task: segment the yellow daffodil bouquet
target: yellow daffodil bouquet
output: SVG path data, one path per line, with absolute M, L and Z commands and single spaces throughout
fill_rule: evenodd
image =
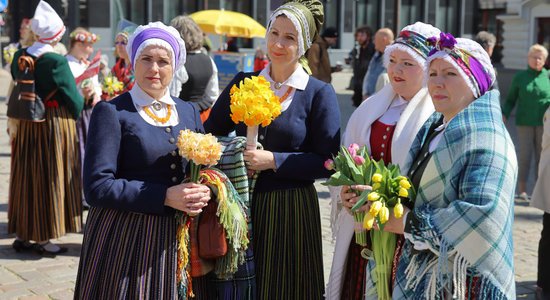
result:
M 366 236 L 361 232 L 360 227 L 370 231 L 372 243 L 371 247 L 372 251 L 363 251 L 363 255 L 374 259 L 376 265 L 373 276 L 377 282 L 376 291 L 379 299 L 392 299 L 388 284 L 391 277 L 391 271 L 397 238 L 395 234 L 383 230 L 384 224 L 390 219 L 390 209 L 392 209 L 395 217 L 400 219 L 403 215 L 403 201 L 414 198 L 414 190 L 408 178 L 400 174 L 399 166 L 391 164 L 386 166 L 382 160 L 377 162 L 369 157 L 366 146 L 360 147 L 356 144 L 351 144 L 348 148 L 342 146 L 340 151 L 334 159 L 325 161 L 325 167 L 336 172 L 323 184 L 335 186 L 361 184 L 371 186 L 373 190 L 366 190 L 361 193 L 357 202 L 351 209 L 356 222 L 363 226 L 356 226 L 356 243 L 366 247 Z M 367 202 L 371 202 L 370 208 L 368 212 L 361 209 Z M 376 222 L 380 230 L 371 230 Z
M 180 156 L 189 162 L 189 181 L 207 185 L 217 190 L 217 200 L 218 207 L 216 212 L 219 222 L 225 230 L 228 247 L 227 254 L 216 260 L 214 270 L 220 279 L 231 278 L 238 269 L 238 265 L 244 262 L 246 250 L 249 244 L 248 233 L 248 227 L 246 217 L 246 210 L 239 195 L 226 175 L 221 171 L 212 167 L 218 163 L 222 154 L 222 146 L 213 135 L 197 133 L 187 129 L 180 131 L 177 141 L 177 145 Z M 190 287 L 191 277 L 190 268 L 201 268 L 201 265 L 190 264 L 190 252 L 193 257 L 189 230 L 192 217 L 182 212 L 177 214 L 178 224 L 177 234 L 178 248 L 178 267 L 177 272 L 178 292 L 183 300 L 194 296 Z
M 102 92 L 110 98 L 111 98 L 119 94 L 123 91 L 124 87 L 123 83 L 119 81 L 117 77 L 112 75 L 113 74 L 108 74 L 110 75 L 105 76 L 102 83 Z
M 230 90 L 230 100 L 231 120 L 237 124 L 241 122 L 247 125 L 247 149 L 256 149 L 258 130 L 258 126 L 267 126 L 276 118 L 281 114 L 281 105 L 278 98 L 270 88 L 270 83 L 262 76 L 252 76 L 251 78 L 247 78 L 232 86 Z

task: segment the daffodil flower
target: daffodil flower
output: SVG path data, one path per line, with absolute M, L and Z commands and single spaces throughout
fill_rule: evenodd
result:
M 368 194 L 367 199 L 370 201 L 376 201 L 380 198 L 380 194 L 379 194 L 376 192 L 372 192 Z
M 401 197 L 408 197 L 409 193 L 408 193 L 407 189 L 406 189 L 402 187 L 399 190 L 398 195 Z

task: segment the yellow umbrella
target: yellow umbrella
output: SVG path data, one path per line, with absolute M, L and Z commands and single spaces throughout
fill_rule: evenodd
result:
M 247 15 L 238 12 L 223 10 L 204 10 L 191 14 L 190 16 L 199 26 L 204 32 L 208 33 L 224 35 L 234 37 L 242 37 L 246 38 L 261 37 L 265 37 L 266 29 L 256 21 Z

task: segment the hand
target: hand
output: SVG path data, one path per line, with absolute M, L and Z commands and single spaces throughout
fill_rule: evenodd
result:
M 273 153 L 269 151 L 263 150 L 244 150 L 244 158 L 247 169 L 255 171 L 260 171 L 270 169 L 276 169 L 275 161 Z
M 164 204 L 178 210 L 183 211 L 193 216 L 202 212 L 202 208 L 206 206 L 211 197 L 211 191 L 207 186 L 195 183 L 183 183 L 178 185 L 168 188 Z
M 93 97 L 95 93 L 95 92 L 92 86 L 91 85 L 87 85 L 81 88 L 81 90 L 83 95 L 85 99 L 89 99 Z
M 384 231 L 390 232 L 398 234 L 403 234 L 404 232 L 404 219 L 402 218 L 406 218 L 407 214 L 410 210 L 408 207 L 404 206 L 403 216 L 400 218 L 396 218 L 391 210 L 390 211 L 390 216 L 389 221 L 385 223 L 384 227 Z
M 347 211 L 351 213 L 351 209 L 357 202 L 359 198 L 360 194 L 356 192 L 362 192 L 365 190 L 372 190 L 372 187 L 367 185 L 353 185 L 351 186 L 343 186 L 340 195 L 341 200 L 343 205 Z M 368 203 L 362 207 L 357 211 L 366 211 L 370 208 L 370 204 Z

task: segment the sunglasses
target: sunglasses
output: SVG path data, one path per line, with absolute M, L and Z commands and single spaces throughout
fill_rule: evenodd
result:
M 115 45 L 127 45 L 127 42 L 125 41 L 117 41 L 116 40 Z

